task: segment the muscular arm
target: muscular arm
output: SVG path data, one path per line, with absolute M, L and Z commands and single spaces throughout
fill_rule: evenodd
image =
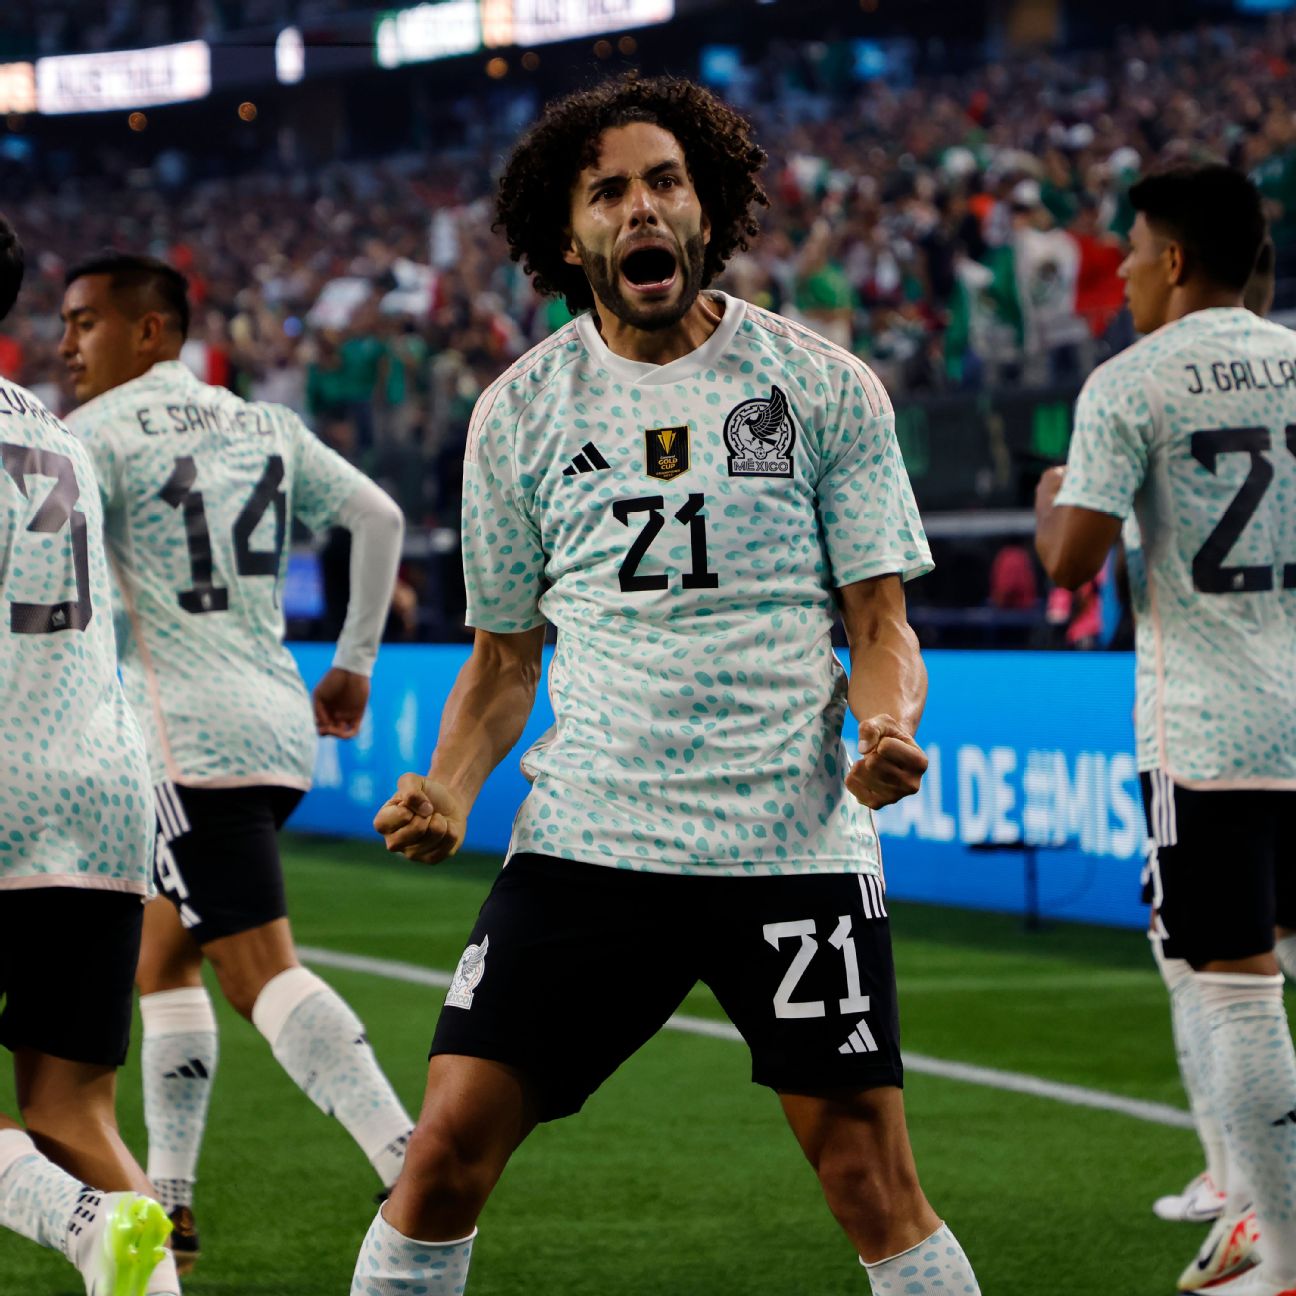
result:
M 471 807 L 490 773 L 513 748 L 521 736 L 533 706 L 540 675 L 545 625 L 524 632 L 505 635 L 476 630 L 472 653 L 459 674 L 443 709 L 440 732 L 427 777 L 453 790 Z
M 908 623 L 903 585 L 898 575 L 888 575 L 842 587 L 838 592 L 839 605 L 849 645 L 851 662 L 848 701 L 852 713 L 860 723 L 880 714 L 890 715 L 912 735 L 921 720 L 927 693 L 927 675 L 914 632 Z
M 373 825 L 384 838 L 388 850 L 432 865 L 454 854 L 462 843 L 470 810 L 488 776 L 518 742 L 532 709 L 540 676 L 545 629 L 543 625 L 520 633 L 500 634 L 477 630 L 472 653 L 458 675 L 443 711 L 440 732 L 427 777 L 408 772 L 399 779 L 397 793 L 379 810 Z
M 899 575 L 892 574 L 844 586 L 837 592 L 851 656 L 848 703 L 860 726 L 860 759 L 848 772 L 846 788 L 867 807 L 877 809 L 918 791 L 928 760 L 912 737 L 924 710 L 928 679 L 915 634 L 907 622 L 903 585 Z
M 1121 519 L 1111 514 L 1072 505 L 1058 505 L 1055 501 L 1064 480 L 1065 470 L 1057 467 L 1046 470 L 1038 484 L 1035 500 L 1037 553 L 1051 580 L 1063 588 L 1074 590 L 1095 578 L 1120 535 Z

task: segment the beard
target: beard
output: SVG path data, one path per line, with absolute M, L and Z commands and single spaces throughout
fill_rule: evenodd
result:
M 629 326 L 649 332 L 670 328 L 689 312 L 702 288 L 705 252 L 705 244 L 700 231 L 685 240 L 677 260 L 676 272 L 682 280 L 679 295 L 674 303 L 637 304 L 628 299 L 622 290 L 620 279 L 609 256 L 605 256 L 574 240 L 586 277 L 595 296 L 605 309 Z

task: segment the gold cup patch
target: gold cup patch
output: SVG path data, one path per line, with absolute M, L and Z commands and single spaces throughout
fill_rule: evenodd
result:
M 646 474 L 650 477 L 665 481 L 671 480 L 688 471 L 691 467 L 690 454 L 689 425 L 645 430 Z

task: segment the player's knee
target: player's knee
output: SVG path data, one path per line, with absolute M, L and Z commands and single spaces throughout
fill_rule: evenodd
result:
M 480 1140 L 474 1139 L 444 1120 L 425 1120 L 416 1127 L 407 1147 L 402 1181 L 416 1192 L 425 1208 L 476 1211 L 485 1203 L 501 1169 L 490 1149 Z

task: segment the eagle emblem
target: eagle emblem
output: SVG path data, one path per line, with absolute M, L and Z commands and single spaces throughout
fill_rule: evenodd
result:
M 453 976 L 445 1001 L 445 1005 L 465 1009 L 471 1009 L 475 989 L 483 977 L 490 938 L 485 937 L 480 945 L 470 944 L 466 947 Z
M 734 407 L 726 417 L 723 434 L 728 451 L 730 476 L 792 477 L 792 452 L 796 436 L 793 417 L 785 394 L 776 386 L 771 386 L 771 397 L 749 399 Z

